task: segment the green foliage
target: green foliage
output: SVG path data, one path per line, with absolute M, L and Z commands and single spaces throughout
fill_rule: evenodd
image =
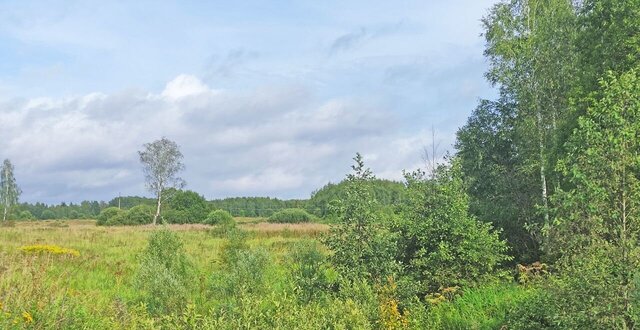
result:
M 347 176 L 347 188 L 344 200 L 340 201 L 334 210 L 338 223 L 332 227 L 330 233 L 322 240 L 332 252 L 330 259 L 340 274 L 348 281 L 364 279 L 374 282 L 382 280 L 396 273 L 399 267 L 394 258 L 396 252 L 395 239 L 384 225 L 383 220 L 379 216 L 379 208 L 372 196 L 370 184 L 373 176 L 369 169 L 365 167 L 361 156 L 358 153 L 354 159 L 356 163 L 353 167 L 354 173 Z
M 212 291 L 226 296 L 239 298 L 246 295 L 258 295 L 264 292 L 266 287 L 265 278 L 267 270 L 271 262 L 270 257 L 266 250 L 262 249 L 239 249 L 235 251 L 233 258 L 227 258 L 224 267 L 224 271 L 216 273 L 212 279 Z
M 193 191 L 176 190 L 169 195 L 167 206 L 169 210 L 179 211 L 170 213 L 166 212 L 163 217 L 168 223 L 202 223 L 207 217 L 209 209 L 208 203 L 204 197 Z
M 567 143 L 567 155 L 558 164 L 559 171 L 568 178 L 565 188 L 555 196 L 555 220 L 547 227 L 545 249 L 552 260 L 556 259 L 561 281 L 559 286 L 567 297 L 581 297 L 581 299 L 561 299 L 557 301 L 562 311 L 570 311 L 570 317 L 561 321 L 571 326 L 592 324 L 601 328 L 634 328 L 636 308 L 633 301 L 634 285 L 637 270 L 640 265 L 640 181 L 637 174 L 640 167 L 640 139 L 640 80 L 637 71 L 633 70 L 618 77 L 611 75 L 601 81 L 602 91 L 591 95 L 586 103 L 590 105 L 585 114 L 578 120 L 578 126 Z M 600 304 L 599 299 L 606 301 L 606 305 Z
M 155 314 L 174 313 L 179 312 L 188 304 L 190 293 L 190 286 L 193 282 L 194 274 L 193 266 L 186 256 L 182 242 L 176 234 L 166 229 L 160 229 L 150 234 L 148 246 L 139 257 L 139 267 L 134 279 L 134 286 L 139 291 L 141 299 L 146 305 L 150 313 Z
M 154 210 L 152 206 L 146 205 L 137 205 L 126 211 L 124 223 L 124 224 L 129 225 L 135 225 L 150 224 L 153 219 Z
M 212 209 L 220 209 L 228 211 L 231 214 L 236 217 L 269 217 L 274 213 L 283 209 L 292 208 L 303 208 L 306 203 L 304 200 L 281 200 L 276 198 L 262 197 L 235 197 L 218 200 L 213 200 L 208 203 Z
M 55 213 L 53 211 L 49 210 L 44 210 L 42 213 L 40 218 L 43 219 L 55 219 L 57 218 Z
M 345 179 L 337 184 L 330 183 L 312 193 L 311 197 L 306 203 L 306 208 L 310 213 L 323 218 L 331 216 L 331 203 L 344 199 L 346 195 L 348 183 Z M 381 179 L 372 178 L 369 183 L 373 197 L 380 206 L 385 207 L 392 207 L 400 202 L 404 199 L 404 185 L 398 182 Z
M 501 235 L 509 243 L 511 255 L 519 262 L 530 263 L 540 259 L 539 242 L 526 225 L 538 223 L 542 220 L 536 210 L 536 206 L 539 202 L 538 176 L 520 170 L 526 160 L 517 145 L 519 137 L 516 128 L 516 110 L 514 105 L 502 100 L 495 102 L 483 99 L 465 124 L 457 133 L 456 147 L 458 151 L 456 156 L 460 164 L 469 198 L 469 211 L 483 222 L 490 222 L 497 228 L 502 230 Z
M 2 205 L 2 220 L 6 221 L 12 207 L 18 204 L 19 197 L 22 192 L 18 186 L 15 179 L 14 174 L 14 168 L 9 159 L 5 159 L 3 163 L 0 167 L 0 205 Z
M 35 220 L 35 218 L 31 212 L 27 211 L 21 211 L 18 216 L 18 219 L 23 220 Z
M 220 257 L 223 263 L 227 265 L 234 264 L 237 260 L 240 253 L 249 249 L 249 247 L 246 241 L 247 241 L 248 234 L 244 231 L 237 228 L 233 228 L 225 232 L 226 240 L 221 247 L 220 252 Z
M 308 213 L 306 210 L 294 208 L 295 209 L 284 209 L 275 213 L 268 218 L 268 222 L 275 223 L 300 223 L 311 222 L 315 220 L 315 217 Z
M 141 197 L 137 196 L 119 196 L 121 197 L 116 197 L 112 199 L 107 203 L 107 207 L 111 206 L 112 207 L 120 207 L 124 209 L 129 209 L 135 206 L 143 204 L 150 206 L 155 206 L 156 201 L 152 198 Z
M 316 300 L 330 292 L 337 280 L 338 275 L 328 263 L 325 255 L 320 249 L 319 245 L 313 241 L 302 241 L 294 246 L 290 252 L 292 280 L 295 287 L 295 291 L 302 302 L 307 303 L 311 301 Z
M 235 223 L 235 221 L 232 215 L 228 212 L 224 210 L 212 210 L 207 216 L 205 221 L 203 222 L 206 224 L 213 225 L 217 225 L 228 226 Z
M 493 230 L 490 224 L 481 222 L 469 214 L 468 198 L 466 194 L 461 176 L 459 163 L 455 160 L 450 167 L 442 166 L 436 170 L 432 178 L 425 178 L 423 173 L 417 172 L 407 175 L 407 181 L 409 201 L 404 207 L 401 219 L 395 225 L 395 229 L 400 235 L 400 244 L 399 258 L 406 267 L 407 274 L 420 283 L 419 293 L 435 292 L 438 288 L 470 285 L 486 277 L 494 275 L 501 264 L 509 259 L 505 242 L 500 240 L 497 232 Z
M 417 308 L 413 312 L 417 314 L 411 321 L 411 328 L 430 329 L 501 329 L 508 321 L 510 317 L 517 317 L 512 310 L 523 311 L 521 306 L 531 304 L 531 301 L 539 297 L 539 290 L 516 285 L 511 283 L 498 282 L 483 286 L 464 290 L 461 295 L 453 298 L 431 303 L 424 309 Z M 543 324 L 533 322 L 529 323 L 510 320 L 508 329 L 546 329 L 538 326 Z M 533 315 L 544 319 L 545 314 Z
M 96 224 L 99 225 L 110 225 L 121 224 L 125 211 L 120 209 L 116 207 L 109 207 L 102 210 L 98 216 Z

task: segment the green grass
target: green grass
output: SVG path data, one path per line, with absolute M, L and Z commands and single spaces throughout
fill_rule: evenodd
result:
M 140 294 L 132 283 L 140 264 L 138 257 L 148 244 L 149 235 L 157 229 L 152 226 L 100 227 L 90 220 L 16 222 L 14 227 L 0 227 L 0 328 L 15 329 L 218 329 L 259 328 L 288 329 L 293 328 L 322 329 L 326 328 L 347 329 L 380 328 L 380 299 L 372 289 L 357 295 L 326 290 L 311 301 L 300 301 L 298 291 L 307 289 L 296 287 L 292 254 L 299 247 L 298 242 L 315 240 L 329 228 L 321 224 L 277 224 L 243 221 L 238 225 L 246 234 L 246 244 L 249 252 L 266 254 L 268 261 L 265 266 L 253 269 L 250 263 L 235 269 L 222 261 L 220 252 L 227 240 L 211 233 L 213 227 L 202 225 L 172 225 L 166 226 L 179 236 L 184 245 L 184 251 L 195 267 L 194 281 L 189 288 L 191 297 L 182 310 L 169 315 L 152 315 L 141 305 Z M 513 284 L 497 284 L 464 291 L 461 297 L 408 313 L 417 327 L 439 329 L 500 329 L 507 310 L 533 292 Z M 22 252 L 19 247 L 36 244 L 51 245 L 78 250 L 79 256 Z M 230 271 L 249 276 L 257 272 L 263 272 L 263 283 L 247 283 L 228 275 Z M 224 287 L 236 288 L 225 293 Z
M 462 295 L 450 301 L 435 304 L 431 306 L 428 312 L 428 320 L 427 324 L 432 328 L 437 329 L 500 329 L 505 322 L 508 311 L 521 302 L 536 294 L 535 289 L 520 286 L 514 283 L 497 283 L 475 288 L 471 288 L 464 291 Z

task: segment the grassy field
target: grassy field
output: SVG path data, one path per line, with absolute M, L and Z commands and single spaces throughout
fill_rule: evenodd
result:
M 313 244 L 329 226 L 321 224 L 272 224 L 249 219 L 237 219 L 245 239 L 241 243 L 247 251 L 240 260 L 233 263 L 224 260 L 224 249 L 229 250 L 233 238 L 217 233 L 213 227 L 204 225 L 169 225 L 165 227 L 179 237 L 194 272 L 184 305 L 169 313 L 153 313 L 141 298 L 141 291 L 134 285 L 136 274 L 141 267 L 140 256 L 149 243 L 149 236 L 159 229 L 152 226 L 100 227 L 90 220 L 18 222 L 12 227 L 0 227 L 0 328 L 17 329 L 252 329 L 289 329 L 294 328 L 317 329 L 392 329 L 397 328 L 498 329 L 508 309 L 529 295 L 529 290 L 510 284 L 500 284 L 471 290 L 459 299 L 426 309 L 422 306 L 402 315 L 393 297 L 376 295 L 374 288 L 359 285 L 337 291 L 331 283 L 332 272 L 312 250 L 309 254 L 303 244 Z M 322 256 L 328 252 L 318 245 Z
M 77 328 L 109 328 L 108 324 L 118 317 L 118 308 L 123 308 L 125 303 L 136 301 L 137 295 L 130 283 L 138 265 L 137 257 L 146 246 L 149 234 L 157 229 L 152 226 L 120 227 L 97 227 L 92 220 L 69 220 L 65 221 L 49 221 L 17 222 L 14 227 L 0 227 L 0 326 L 39 328 L 79 326 Z M 288 225 L 261 223 L 240 218 L 239 227 L 253 234 L 248 236 L 247 243 L 252 248 L 260 247 L 266 249 L 277 261 L 286 253 L 288 245 L 294 242 L 314 237 L 327 229 L 326 225 L 312 224 L 300 224 Z M 195 225 L 170 225 L 166 227 L 178 234 L 184 243 L 185 250 L 198 271 L 198 280 L 204 283 L 212 270 L 220 263 L 218 252 L 224 239 L 211 234 L 211 226 Z M 61 254 L 24 252 L 20 247 L 34 245 L 53 245 L 79 251 L 79 256 Z M 89 324 L 76 324 L 69 318 L 95 323 Z

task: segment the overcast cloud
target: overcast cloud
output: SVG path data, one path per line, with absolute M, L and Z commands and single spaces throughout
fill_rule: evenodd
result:
M 210 198 L 233 196 L 269 196 L 283 198 L 307 198 L 313 190 L 344 177 L 356 152 L 363 153 L 366 162 L 379 177 L 401 179 L 403 170 L 421 166 L 423 146 L 431 144 L 431 126 L 435 127 L 440 150 L 451 149 L 457 128 L 463 124 L 479 99 L 494 94 L 482 77 L 486 67 L 479 19 L 493 1 L 348 2 L 277 2 L 210 3 L 156 2 L 63 2 L 57 3 L 0 3 L 0 157 L 13 161 L 24 201 L 54 203 L 87 200 L 108 200 L 117 195 L 147 195 L 137 153 L 143 144 L 165 136 L 179 144 L 184 155 L 186 186 Z

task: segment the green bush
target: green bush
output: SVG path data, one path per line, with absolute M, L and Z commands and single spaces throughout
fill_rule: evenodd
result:
M 245 249 L 238 250 L 233 259 L 227 264 L 222 272 L 214 273 L 212 280 L 212 292 L 224 293 L 223 295 L 229 297 L 252 294 L 260 294 L 268 287 L 265 284 L 265 275 L 271 259 L 268 251 L 262 248 L 258 248 L 254 250 Z
M 187 305 L 190 294 L 190 285 L 193 281 L 194 275 L 194 267 L 187 257 L 180 239 L 176 234 L 166 229 L 156 230 L 151 234 L 147 248 L 143 251 L 139 258 L 139 267 L 134 279 L 134 287 L 140 291 L 140 297 L 147 307 L 150 313 L 157 315 L 180 312 Z
M 177 224 L 181 224 L 188 223 L 188 216 L 189 218 L 188 212 L 184 210 L 169 209 L 164 211 L 163 210 L 161 217 L 163 222 L 166 223 Z
M 207 201 L 204 197 L 193 191 L 186 191 L 178 190 L 171 193 L 167 203 L 167 211 L 165 215 L 165 220 L 169 223 L 202 223 L 207 216 L 209 208 Z
M 500 239 L 499 232 L 493 229 L 491 224 L 482 222 L 469 213 L 469 203 L 458 161 L 454 160 L 451 165 L 439 167 L 430 178 L 420 171 L 407 175 L 408 201 L 404 203 L 401 216 L 394 226 L 399 237 L 400 258 L 407 265 L 405 274 L 419 281 L 420 295 L 436 292 L 440 288 L 472 285 L 480 281 L 493 278 L 500 274 L 500 265 L 509 260 L 506 242 Z
M 277 212 L 268 218 L 268 222 L 275 223 L 300 223 L 311 222 L 315 220 L 315 217 L 308 213 L 306 210 L 302 209 L 293 208 L 291 209 L 285 209 Z
M 27 210 L 26 210 L 19 213 L 18 218 L 20 220 L 34 220 L 35 218 L 31 212 Z
M 116 207 L 110 207 L 103 209 L 100 213 L 97 218 L 97 225 L 112 225 L 121 224 L 122 218 L 124 215 L 125 211 L 120 209 Z M 46 211 L 42 214 L 44 218 L 44 214 Z
M 131 225 L 135 225 L 148 224 L 152 222 L 154 213 L 154 208 L 148 205 L 143 204 L 135 206 L 128 210 L 124 216 L 124 224 Z
M 210 212 L 204 222 L 205 224 L 212 225 L 228 225 L 232 223 L 235 223 L 234 220 L 233 216 L 228 212 L 224 210 L 215 210 Z
M 56 214 L 52 211 L 47 209 L 43 211 L 40 217 L 40 219 L 44 220 L 55 219 L 57 218 Z
M 295 287 L 295 291 L 302 302 L 306 303 L 316 299 L 331 291 L 330 289 L 336 284 L 338 276 L 337 272 L 330 266 L 325 255 L 320 249 L 318 243 L 314 241 L 303 241 L 295 244 L 290 254 L 291 264 L 291 273 Z

